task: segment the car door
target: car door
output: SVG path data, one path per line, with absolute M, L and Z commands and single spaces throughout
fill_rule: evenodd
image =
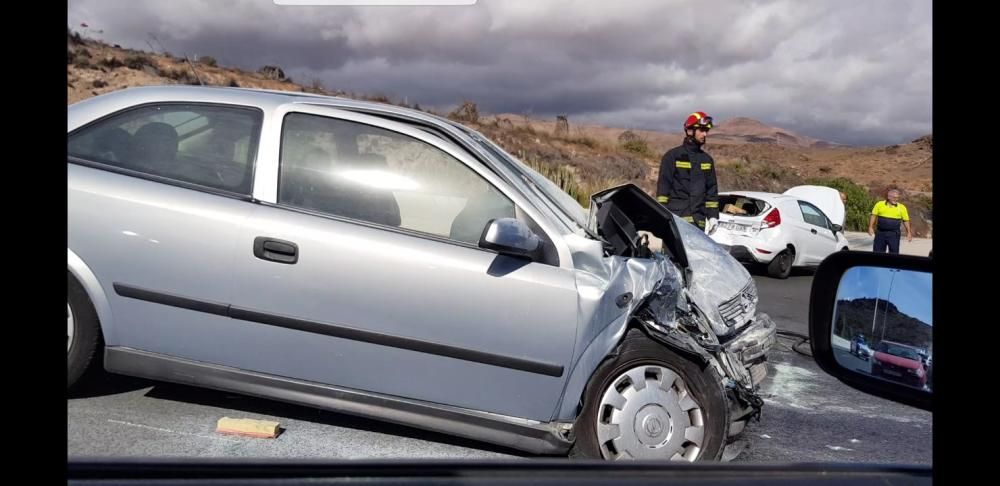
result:
M 817 207 L 810 203 L 802 200 L 798 201 L 803 220 L 808 226 L 808 233 L 806 240 L 808 243 L 806 251 L 807 263 L 811 265 L 817 265 L 831 253 L 837 249 L 837 239 L 827 218 Z
M 818 233 L 821 237 L 821 250 L 819 256 L 819 261 L 821 262 L 832 253 L 841 249 L 844 244 L 842 239 L 834 229 L 834 224 L 824 211 L 818 205 L 813 205 L 813 209 L 820 214 L 821 218 L 816 218 L 816 221 L 822 223 L 822 229 L 818 230 Z
M 553 414 L 567 375 L 577 327 L 577 294 L 570 261 L 527 262 L 476 247 L 489 219 L 514 216 L 525 221 L 551 246 L 554 241 L 502 180 L 457 146 L 416 128 L 378 118 L 321 107 L 298 106 L 281 115 L 280 148 L 273 178 L 263 174 L 258 180 L 279 180 L 277 191 L 257 193 L 262 201 L 244 225 L 235 257 L 236 285 L 231 313 L 244 323 L 237 348 L 219 351 L 227 363 L 246 369 L 353 389 L 546 421 Z M 258 251 L 269 244 L 274 252 Z
M 68 248 L 82 259 L 95 274 L 109 300 L 113 322 L 102 322 L 108 346 L 121 346 L 168 355 L 196 359 L 208 357 L 214 344 L 204 339 L 207 335 L 225 333 L 231 321 L 220 312 L 205 312 L 212 307 L 190 305 L 192 298 L 202 302 L 228 302 L 232 288 L 231 271 L 237 236 L 244 219 L 249 215 L 254 162 L 264 113 L 256 108 L 216 104 L 162 103 L 124 110 L 72 131 L 68 136 Z
M 825 226 L 828 232 L 824 236 L 824 253 L 821 259 L 824 259 L 832 253 L 838 251 L 847 246 L 847 241 L 843 234 L 844 229 L 841 225 L 840 231 L 835 231 L 835 224 L 823 210 L 817 206 L 816 207 L 823 215 Z

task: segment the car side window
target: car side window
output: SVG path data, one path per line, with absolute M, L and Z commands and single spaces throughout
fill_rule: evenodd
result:
M 487 181 L 460 161 L 436 147 L 406 135 L 370 125 L 303 113 L 291 113 L 285 116 L 282 134 L 278 203 L 377 224 L 408 229 L 476 245 L 490 219 L 516 216 L 514 204 Z
M 191 104 L 165 104 L 147 106 L 117 114 L 79 130 L 68 137 L 68 153 L 71 157 L 180 181 L 242 194 L 251 194 L 253 168 L 262 119 L 260 110 L 249 108 Z
M 831 229 L 828 225 L 828 220 L 824 214 L 816 207 L 804 201 L 799 201 L 799 205 L 805 222 L 825 229 Z

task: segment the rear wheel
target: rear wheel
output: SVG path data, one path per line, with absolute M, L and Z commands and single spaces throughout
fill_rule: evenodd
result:
M 68 275 L 67 304 L 67 339 L 68 388 L 72 389 L 81 379 L 89 368 L 102 343 L 100 328 L 95 309 L 85 291 L 72 275 Z
M 782 279 L 786 279 L 790 275 L 794 259 L 794 252 L 790 249 L 786 249 L 777 254 L 768 265 L 768 274 L 772 277 Z

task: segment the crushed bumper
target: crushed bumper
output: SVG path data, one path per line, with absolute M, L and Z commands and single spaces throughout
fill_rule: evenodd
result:
M 761 384 L 767 374 L 766 355 L 777 341 L 777 327 L 767 314 L 758 313 L 753 323 L 747 326 L 738 334 L 722 345 L 721 362 L 732 382 L 726 384 L 731 401 L 731 415 L 734 423 L 748 420 L 759 415 L 763 402 L 758 393 Z M 743 427 L 744 423 L 731 428 L 739 432 Z
M 777 326 L 767 314 L 758 313 L 753 323 L 747 326 L 723 345 L 724 349 L 736 356 L 743 363 L 749 367 L 761 360 L 774 345 L 777 339 Z

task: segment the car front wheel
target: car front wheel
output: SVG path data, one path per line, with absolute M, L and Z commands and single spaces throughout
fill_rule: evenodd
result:
M 708 366 L 702 368 L 647 337 L 640 330 L 632 329 L 627 335 L 617 356 L 604 362 L 595 372 L 586 390 L 583 409 L 576 423 L 577 439 L 569 455 L 585 458 L 694 461 L 720 459 L 728 433 L 729 409 L 726 395 L 715 369 Z

